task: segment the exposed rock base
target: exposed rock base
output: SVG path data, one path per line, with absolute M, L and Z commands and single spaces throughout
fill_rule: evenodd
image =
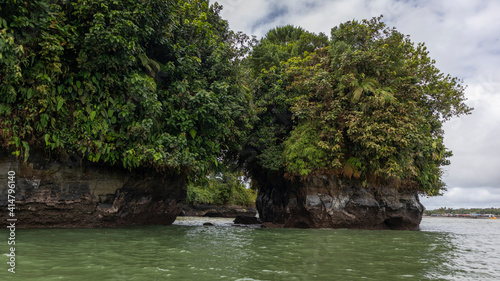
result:
M 65 228 L 88 227 L 110 227 L 153 224 L 158 225 L 168 225 L 172 223 L 180 211 L 180 202 L 184 201 L 186 192 L 185 180 L 183 176 L 173 175 L 167 176 L 147 171 L 130 171 L 117 167 L 101 166 L 91 163 L 87 163 L 76 157 L 69 157 L 63 161 L 48 161 L 42 153 L 32 156 L 29 163 L 20 163 L 6 152 L 0 150 L 0 209 L 7 210 L 7 180 L 8 171 L 16 171 L 15 215 L 17 228 Z M 8 217 L 7 211 L 0 213 L 0 220 L 5 221 Z
M 253 207 L 236 206 L 234 205 L 218 206 L 202 204 L 198 205 L 194 205 L 182 204 L 181 209 L 180 216 L 186 216 L 209 217 L 215 217 L 234 218 L 238 216 L 255 217 L 257 213 L 256 209 Z
M 257 217 L 253 216 L 237 216 L 233 222 L 235 224 L 259 224 L 261 223 L 259 219 Z
M 332 176 L 316 177 L 307 182 L 288 182 L 284 180 L 272 180 L 260 185 L 259 193 L 256 204 L 260 218 L 263 222 L 262 227 L 309 228 L 341 228 L 414 230 L 418 228 L 421 221 L 424 209 L 423 205 L 419 202 L 418 195 L 412 191 L 403 191 L 387 187 L 373 187 L 363 188 L 361 184 L 350 181 L 342 181 Z

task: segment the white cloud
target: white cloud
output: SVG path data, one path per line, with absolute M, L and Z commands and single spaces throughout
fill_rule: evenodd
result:
M 496 188 L 482 187 L 484 188 L 470 188 L 454 187 L 449 189 L 447 193 L 443 196 L 433 197 L 424 197 L 420 199 L 423 205 L 429 210 L 437 209 L 441 207 L 462 208 L 488 208 L 493 207 L 498 208 L 500 200 L 500 189 Z
M 442 204 L 438 206 L 459 207 L 465 204 L 480 204 L 487 202 L 498 208 L 500 201 L 500 124 L 500 73 L 497 69 L 500 65 L 500 1 L 490 0 L 427 1 L 367 0 L 289 0 L 285 1 L 271 0 L 222 0 L 218 2 L 226 6 L 221 15 L 229 21 L 231 28 L 261 37 L 270 29 L 279 25 L 292 24 L 316 33 L 323 32 L 329 35 L 331 28 L 343 22 L 354 19 L 359 20 L 384 15 L 383 21 L 390 27 L 395 26 L 400 32 L 409 35 L 413 42 L 425 42 L 432 58 L 436 60 L 436 66 L 444 72 L 463 79 L 468 86 L 466 91 L 467 103 L 475 109 L 471 115 L 452 120 L 445 124 L 445 144 L 453 151 L 452 164 L 446 168 L 447 174 L 444 179 L 450 190 L 442 197 L 423 200 L 429 204 Z

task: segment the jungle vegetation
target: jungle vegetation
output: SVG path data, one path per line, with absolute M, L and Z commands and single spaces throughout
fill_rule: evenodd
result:
M 448 164 L 451 153 L 444 145 L 442 123 L 453 117 L 471 113 L 472 109 L 465 105 L 463 81 L 438 71 L 424 44 L 416 44 L 395 29 L 386 27 L 381 18 L 343 23 L 332 29 L 330 35 L 316 34 L 294 26 L 275 27 L 256 43 L 244 34 L 233 32 L 219 15 L 222 7 L 204 0 L 149 0 L 145 1 L 65 0 L 0 0 L 0 145 L 26 161 L 32 149 L 42 149 L 60 157 L 75 153 L 91 161 L 128 168 L 145 167 L 162 172 L 187 173 L 194 190 L 203 184 L 219 192 L 241 175 L 233 170 L 222 176 L 215 171 L 237 164 L 251 176 L 253 171 L 274 171 L 289 179 L 306 180 L 315 175 L 330 174 L 362 182 L 364 186 L 389 184 L 431 195 L 437 195 L 445 186 L 441 178 L 443 166 Z M 217 202 L 227 203 L 230 196 L 218 196 Z
M 244 180 L 245 176 L 242 170 L 230 169 L 223 165 L 219 165 L 219 169 L 210 172 L 208 176 L 202 178 L 198 181 L 189 181 L 187 188 L 186 204 L 191 204 L 225 205 L 229 204 L 243 206 L 253 206 L 255 203 L 257 195 L 257 191 L 246 187 Z
M 237 45 L 241 36 L 229 30 L 227 22 L 219 17 L 221 6 L 203 1 L 151 0 L 147 1 L 61 0 L 56 1 L 38 0 L 30 1 L 2 0 L 0 15 L 1 31 L 0 104 L 1 144 L 13 149 L 18 156 L 28 159 L 31 147 L 42 147 L 57 154 L 78 153 L 91 161 L 122 165 L 127 168 L 148 167 L 163 171 L 189 171 L 204 172 L 217 163 L 221 151 L 237 148 L 239 136 L 245 128 L 250 97 L 248 90 L 240 83 L 240 49 Z
M 276 171 L 286 177 L 305 180 L 312 176 L 329 174 L 359 181 L 364 186 L 388 185 L 415 190 L 428 195 L 437 195 L 446 187 L 441 179 L 443 166 L 448 164 L 451 153 L 444 145 L 442 123 L 453 117 L 471 113 L 471 109 L 465 104 L 464 87 L 459 79 L 442 73 L 435 66 L 435 61 L 430 58 L 424 44 L 414 44 L 410 39 L 393 28 L 388 28 L 379 17 L 368 20 L 346 22 L 332 29 L 330 40 L 326 43 L 324 34 L 313 34 L 301 35 L 297 43 L 307 38 L 307 44 L 288 44 L 289 39 L 302 30 L 291 26 L 279 27 L 269 32 L 254 49 L 251 59 L 255 77 L 253 93 L 258 119 L 251 134 L 249 145 L 256 149 L 257 155 L 249 161 L 248 166 L 259 172 L 266 171 Z M 262 56 L 275 57 L 265 52 L 258 52 L 261 48 L 277 53 L 282 61 L 262 60 Z M 308 50 L 300 49 L 306 45 Z M 261 60 L 269 63 L 260 64 Z

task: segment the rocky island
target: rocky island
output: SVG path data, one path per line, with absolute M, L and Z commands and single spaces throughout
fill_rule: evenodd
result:
M 33 1 L 1 4 L 0 22 L 0 207 L 9 206 L 9 175 L 15 187 L 16 216 L 20 227 L 42 228 L 61 227 L 108 227 L 148 224 L 169 225 L 180 214 L 188 183 L 202 184 L 205 179 L 233 169 L 241 171 L 258 192 L 256 207 L 264 227 L 395 229 L 417 229 L 424 211 L 417 194 L 438 195 L 445 187 L 441 174 L 452 153 L 444 146 L 442 124 L 452 117 L 470 113 L 472 109 L 465 104 L 464 87 L 458 79 L 439 72 L 423 44 L 415 44 L 406 36 L 384 24 L 380 18 L 346 22 L 332 28 L 330 36 L 313 33 L 291 25 L 273 28 L 260 40 L 232 31 L 219 14 L 222 6 L 204 1 L 175 1 L 153 0 L 146 3 L 116 2 L 106 5 L 93 1 L 52 1 Z M 9 213 L 1 213 L 0 219 L 6 220 Z

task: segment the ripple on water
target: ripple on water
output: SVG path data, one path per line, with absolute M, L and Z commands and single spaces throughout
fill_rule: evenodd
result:
M 500 236 L 500 223 L 481 220 L 424 218 L 421 231 L 382 231 L 310 229 L 269 229 L 232 227 L 232 219 L 198 218 L 191 221 L 181 217 L 173 226 L 133 227 L 117 229 L 69 229 L 21 230 L 17 233 L 16 244 L 19 253 L 17 279 L 25 281 L 70 280 L 273 280 L 458 280 L 500 280 L 500 260 L 498 256 Z M 4 230 L 0 232 L 0 241 L 6 241 L 8 233 Z M 0 280 L 6 280 L 6 271 L 0 271 Z M 0 248 L 2 256 L 6 259 L 6 248 Z M 214 223 L 214 227 L 201 226 L 206 222 Z

